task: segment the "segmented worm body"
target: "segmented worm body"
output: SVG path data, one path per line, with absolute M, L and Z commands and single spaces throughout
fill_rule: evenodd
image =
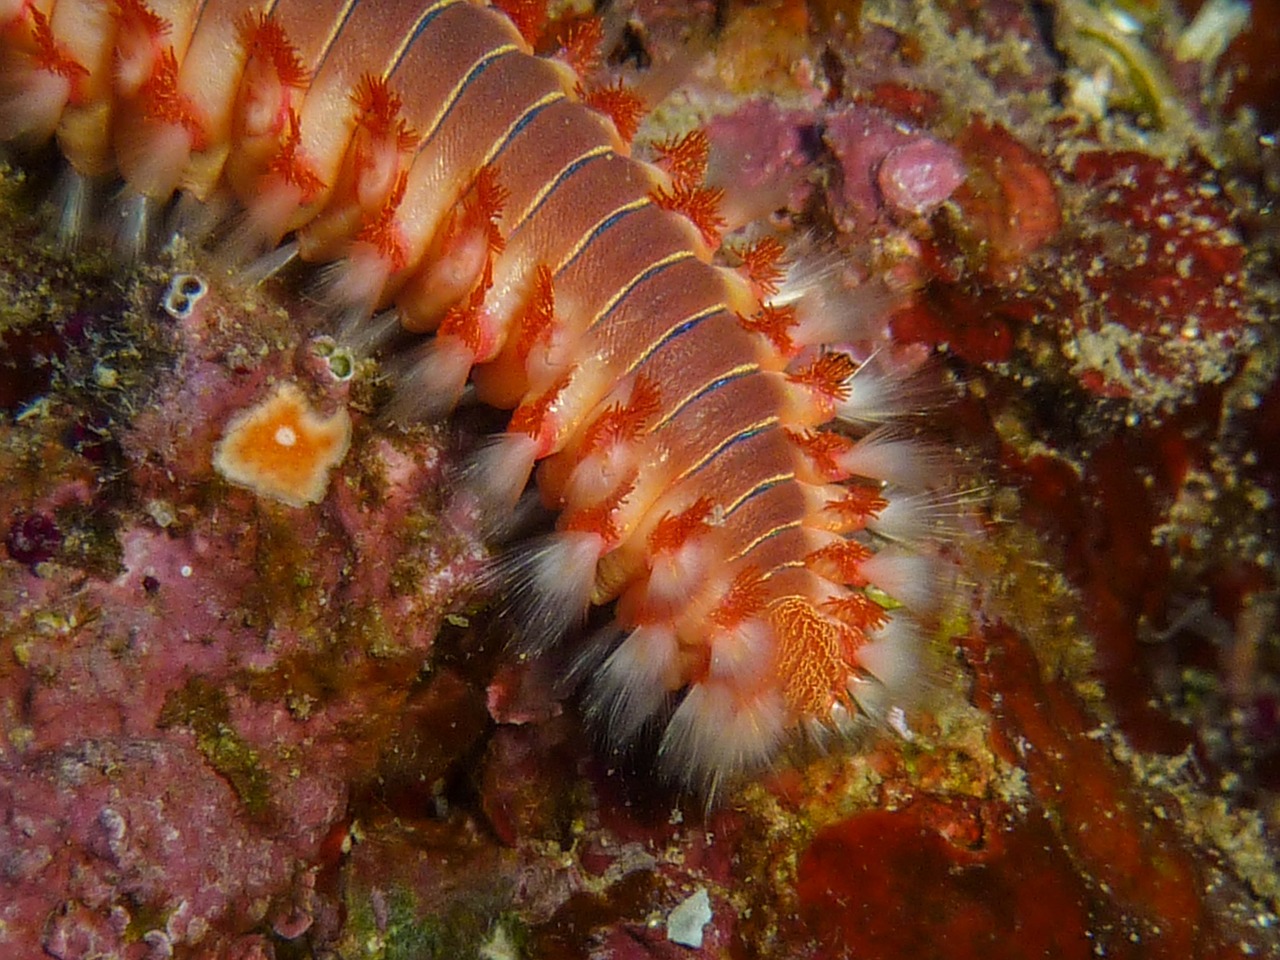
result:
M 613 627 L 597 638 L 587 705 L 618 744 L 661 724 L 661 764 L 674 777 L 707 789 L 766 762 L 790 733 L 884 719 L 910 686 L 912 628 L 887 597 L 927 609 L 934 594 L 929 557 L 884 543 L 910 539 L 921 518 L 900 490 L 927 485 L 927 452 L 880 425 L 895 416 L 894 370 L 822 345 L 856 339 L 857 319 L 839 316 L 824 298 L 784 281 L 783 245 L 766 233 L 723 253 L 717 189 L 704 184 L 707 140 L 697 131 L 653 146 L 654 164 L 630 157 L 639 104 L 624 88 L 591 79 L 597 31 L 585 20 L 546 56 L 533 55 L 543 24 L 532 4 L 507 4 L 509 12 L 463 0 L 275 0 L 3 0 L 0 4 L 0 135 L 13 142 L 57 138 L 76 185 L 122 179 L 130 230 L 176 193 L 235 210 L 230 242 L 258 253 L 285 244 L 308 261 L 327 262 L 335 310 L 360 317 L 393 306 L 407 329 L 428 333 L 400 398 L 423 415 L 445 414 L 470 380 L 482 401 L 513 411 L 508 429 L 478 453 L 470 484 L 489 511 L 509 510 L 535 470 L 541 498 L 559 514 L 555 533 L 509 552 L 502 564 L 529 650 L 557 642 L 591 604 L 613 604 Z

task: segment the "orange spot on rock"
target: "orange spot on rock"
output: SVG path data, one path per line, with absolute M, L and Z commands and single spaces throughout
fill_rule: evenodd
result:
M 228 424 L 222 439 L 214 450 L 214 468 L 228 481 L 252 490 L 261 496 L 299 507 L 320 501 L 326 493 L 330 470 L 343 459 L 350 445 L 351 423 L 345 408 L 327 418 L 318 416 L 298 387 L 285 382 L 266 400 L 234 417 Z

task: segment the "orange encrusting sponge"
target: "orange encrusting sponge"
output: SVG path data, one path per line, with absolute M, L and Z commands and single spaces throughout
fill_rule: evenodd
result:
M 328 417 L 322 417 L 314 411 L 301 391 L 291 383 L 283 383 L 267 399 L 235 416 L 228 424 L 214 452 L 214 467 L 223 477 L 260 495 L 296 507 L 319 502 L 326 493 L 331 469 L 342 461 L 350 445 L 351 421 L 344 407 Z

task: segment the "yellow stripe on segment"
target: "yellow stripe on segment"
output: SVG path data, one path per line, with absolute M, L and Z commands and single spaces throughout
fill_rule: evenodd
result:
M 723 508 L 723 515 L 727 517 L 737 510 L 742 504 L 756 495 L 776 485 L 795 479 L 795 472 L 785 472 L 766 478 L 758 483 L 729 504 Z
M 316 64 L 310 75 L 314 77 L 319 74 L 332 50 L 333 46 L 343 31 L 355 7 L 359 4 L 361 0 L 348 0 L 342 10 L 340 15 L 333 24 L 329 33 L 320 49 L 319 55 L 316 60 Z
M 681 412 L 691 403 L 729 382 L 759 371 L 759 365 L 753 362 L 741 364 L 718 374 L 713 378 L 690 392 L 661 418 L 652 425 L 650 432 L 656 431 L 664 426 Z
M 575 171 L 591 160 L 612 152 L 612 148 L 607 145 L 601 145 L 574 159 L 543 185 L 520 216 L 514 221 L 510 232 L 513 233 L 519 229 L 557 187 Z
M 577 257 L 602 229 L 607 228 L 611 221 L 627 213 L 643 208 L 652 202 L 651 198 L 645 196 L 632 201 L 618 208 L 603 218 L 584 234 L 580 239 L 569 251 L 553 271 L 557 276 Z
M 748 426 L 723 440 L 674 479 L 671 485 L 682 481 L 700 469 L 729 447 L 743 439 L 761 432 L 777 424 L 780 419 L 776 416 L 771 416 Z
M 437 0 L 437 2 L 429 5 L 421 12 L 411 28 L 406 31 L 400 45 L 395 51 L 382 75 L 384 81 L 388 80 L 393 72 L 397 69 L 405 55 L 417 40 L 427 24 L 446 8 L 461 2 L 461 0 Z
M 625 375 L 629 375 L 646 362 L 663 346 L 682 333 L 697 326 L 701 322 L 716 314 L 728 309 L 726 304 L 718 303 L 688 317 L 675 322 L 658 336 L 647 348 L 635 357 L 625 371 Z
M 519 51 L 517 45 L 509 43 L 494 48 L 487 52 L 474 63 L 445 99 L 437 115 L 423 133 L 417 150 L 418 154 L 425 148 L 476 75 L 481 72 L 496 59 Z
M 691 251 L 677 251 L 648 265 L 617 291 L 606 303 L 588 325 L 588 330 L 594 327 L 600 322 L 643 281 L 658 271 L 694 256 Z
M 521 114 L 494 143 L 481 161 L 480 166 L 487 166 L 509 143 L 517 131 L 525 125 L 532 114 L 559 100 L 565 99 L 565 94 L 561 91 L 555 91 L 545 95 L 541 99 L 529 104 Z
M 777 535 L 792 529 L 796 529 L 802 526 L 802 520 L 795 520 L 777 526 L 761 534 L 728 560 L 731 563 L 740 560 L 761 544 Z M 789 561 L 778 566 L 764 575 L 764 579 L 781 569 L 804 566 L 804 560 L 798 560 L 793 562 Z

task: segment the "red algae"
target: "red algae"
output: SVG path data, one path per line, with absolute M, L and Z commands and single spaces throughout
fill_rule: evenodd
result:
M 1091 893 L 1043 821 L 1026 820 L 1010 828 L 998 826 L 989 846 L 974 851 L 942 836 L 915 806 L 903 810 L 866 812 L 822 829 L 804 852 L 798 866 L 797 890 L 804 917 L 824 956 L 882 960 L 902 958 L 998 958 L 1004 960 L 1039 957 L 1079 960 L 1095 955 L 1087 908 Z
M 1057 235 L 1063 220 L 1057 191 L 1043 159 L 1001 127 L 976 119 L 961 133 L 956 143 L 971 172 L 955 199 L 961 215 L 957 219 L 962 244 L 969 246 L 979 277 L 997 284 L 1014 283 L 1029 258 Z
M 995 714 L 999 748 L 1023 765 L 1033 794 L 1045 807 L 1066 850 L 1121 914 L 1115 923 L 1143 944 L 1143 956 L 1165 957 L 1245 955 L 1251 935 L 1235 920 L 1213 912 L 1203 892 L 1215 889 L 1223 880 L 1208 880 L 1215 868 L 1198 858 L 1165 812 L 1167 799 L 1143 793 L 1109 755 L 1104 740 L 1093 735 L 1094 725 L 1073 693 L 1062 682 L 1037 680 L 1037 665 L 1026 643 L 1007 627 L 991 627 L 971 644 L 978 678 L 977 696 Z

